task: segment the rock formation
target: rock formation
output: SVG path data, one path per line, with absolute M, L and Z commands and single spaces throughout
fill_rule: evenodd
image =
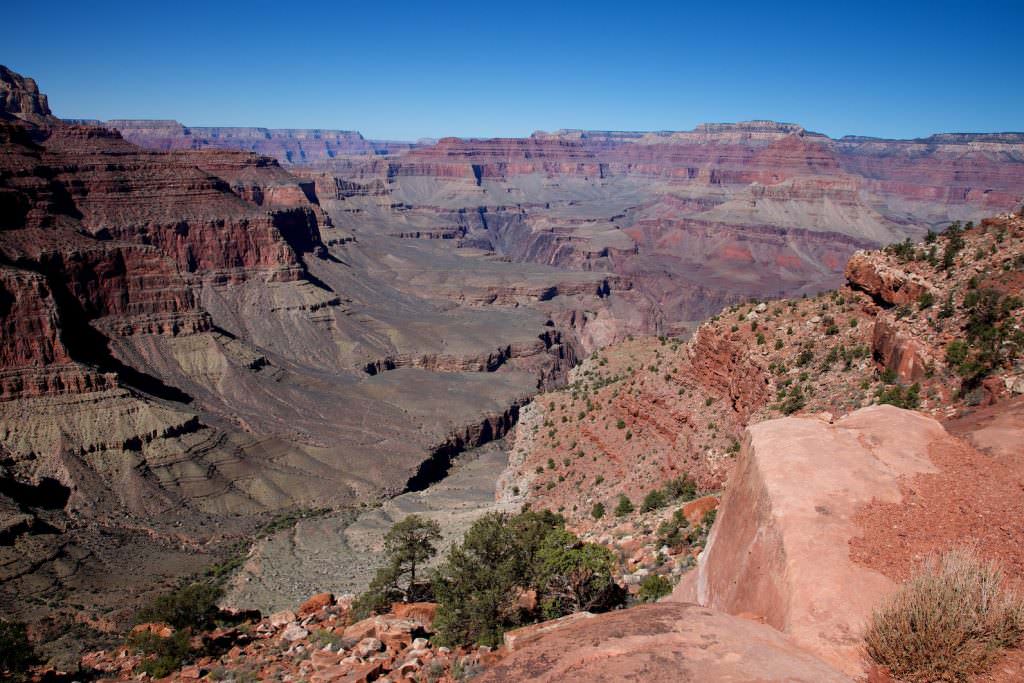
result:
M 573 620 L 564 625 L 556 624 L 533 641 L 519 647 L 486 671 L 480 680 L 490 682 L 517 680 L 544 681 L 617 681 L 638 679 L 668 683 L 672 681 L 803 682 L 838 682 L 851 680 L 810 655 L 767 626 L 693 605 L 657 604 Z
M 732 474 L 714 527 L 695 570 L 676 591 L 673 599 L 700 604 L 732 614 L 750 614 L 789 636 L 797 644 L 853 677 L 864 671 L 861 636 L 873 608 L 896 587 L 886 576 L 858 565 L 850 557 L 849 542 L 860 533 L 855 517 L 860 507 L 872 502 L 901 503 L 901 479 L 935 470 L 928 453 L 937 441 L 950 438 L 935 420 L 889 406 L 876 406 L 856 411 L 830 424 L 824 417 L 786 418 L 752 425 Z

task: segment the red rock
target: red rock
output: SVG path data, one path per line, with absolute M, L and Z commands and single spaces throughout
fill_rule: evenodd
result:
M 386 647 L 378 638 L 368 637 L 359 641 L 352 649 L 353 654 L 359 657 L 366 658 L 381 651 Z
M 481 683 L 527 680 L 546 683 L 573 681 L 613 682 L 630 680 L 671 683 L 682 681 L 733 681 L 737 683 L 850 683 L 850 679 L 795 645 L 779 632 L 766 626 L 693 605 L 659 603 L 572 620 L 545 629 L 529 642 L 520 643 L 480 676 Z
M 886 262 L 883 256 L 877 253 L 859 251 L 850 258 L 845 270 L 846 277 L 852 286 L 867 293 L 876 299 L 888 305 L 915 304 L 924 292 L 930 291 L 930 287 L 920 276 L 908 271 L 901 270 Z
M 593 618 L 595 615 L 589 612 L 576 612 L 554 620 L 546 621 L 522 627 L 505 632 L 503 641 L 506 648 L 511 651 L 522 648 L 526 644 L 536 640 L 546 633 L 579 621 Z
M 338 666 L 345 655 L 342 653 L 319 649 L 313 652 L 310 657 L 310 661 L 316 669 L 320 669 Z
M 537 609 L 538 600 L 536 590 L 531 589 L 531 590 L 520 591 L 516 600 L 516 606 L 521 610 L 532 613 Z
M 199 666 L 193 665 L 183 667 L 178 674 L 180 678 L 192 680 L 197 680 L 203 677 L 206 672 L 202 670 Z
M 321 610 L 326 607 L 333 605 L 335 601 L 333 594 L 328 592 L 315 595 L 306 600 L 299 608 L 297 613 L 300 618 L 309 616 Z
M 408 619 L 396 619 L 388 617 L 382 617 L 376 631 L 377 637 L 388 649 L 395 651 L 408 647 L 412 642 L 415 633 L 420 632 L 421 628 L 418 622 Z
M 162 638 L 167 638 L 174 634 L 175 629 L 167 624 L 156 622 L 151 623 L 144 623 L 135 625 L 131 630 L 131 634 L 150 633 Z
M 271 627 L 280 628 L 296 621 L 297 618 L 295 613 L 289 610 L 285 610 L 273 614 L 268 617 L 267 622 Z
M 344 629 L 344 637 L 356 640 L 363 640 L 364 638 L 373 637 L 376 635 L 378 624 L 377 617 L 369 617 L 349 626 Z
M 393 603 L 391 611 L 393 615 L 399 618 L 411 619 L 419 623 L 425 629 L 429 632 L 435 619 L 438 606 L 437 603 L 423 602 L 415 602 L 413 603 Z
M 683 513 L 688 523 L 692 526 L 696 526 L 701 524 L 708 512 L 718 509 L 720 500 L 717 496 L 706 496 L 689 502 L 683 505 Z
M 897 586 L 884 575 L 854 563 L 849 554 L 849 542 L 860 533 L 853 517 L 860 507 L 872 501 L 901 501 L 901 477 L 935 470 L 928 453 L 932 443 L 950 438 L 935 420 L 890 406 L 875 406 L 857 411 L 831 424 L 814 416 L 772 420 L 751 426 L 693 580 L 678 585 L 672 599 L 695 602 L 733 614 L 746 613 L 763 617 L 767 624 L 787 634 L 793 642 L 852 676 L 862 676 L 864 664 L 860 635 L 873 609 Z M 822 467 L 822 453 L 828 453 L 828 467 Z
M 920 342 L 899 332 L 892 320 L 885 317 L 879 317 L 874 324 L 872 344 L 873 356 L 880 360 L 884 367 L 895 372 L 901 382 L 911 383 L 924 378 L 930 362 Z

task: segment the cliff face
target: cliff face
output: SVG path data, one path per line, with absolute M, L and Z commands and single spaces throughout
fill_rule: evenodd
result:
M 342 201 L 353 225 L 379 230 L 384 215 L 396 234 L 408 238 L 440 237 L 456 248 L 489 249 L 514 260 L 580 270 L 607 270 L 628 278 L 636 289 L 656 302 L 674 329 L 683 330 L 726 305 L 752 297 L 800 295 L 841 285 L 843 265 L 856 249 L 880 246 L 958 220 L 971 220 L 1014 207 L 1024 198 L 1024 136 L 1017 134 L 940 135 L 921 140 L 831 139 L 791 123 L 755 122 L 705 125 L 688 132 L 632 133 L 561 131 L 522 138 L 472 139 L 450 138 L 412 148 L 387 147 L 387 158 L 311 152 L 302 160 L 291 147 L 274 147 L 281 140 L 305 141 L 327 139 L 326 132 L 272 131 L 214 136 L 215 145 L 275 154 L 282 163 L 307 165 L 321 195 Z M 131 140 L 160 149 L 187 147 L 190 129 L 165 122 L 116 122 Z M 168 138 L 151 132 L 170 128 L 176 132 Z M 267 146 L 250 143 L 255 135 Z
M 928 454 L 935 441 L 950 438 L 936 421 L 888 405 L 859 410 L 831 424 L 819 418 L 788 418 L 753 425 L 740 453 L 714 527 L 694 574 L 686 579 L 674 597 L 734 614 L 747 613 L 759 618 L 853 677 L 863 672 L 860 636 L 874 607 L 896 587 L 886 576 L 853 563 L 847 544 L 859 534 L 854 514 L 870 501 L 900 502 L 900 478 L 935 471 Z
M 37 124 L 43 124 L 56 122 L 49 108 L 46 95 L 41 93 L 34 79 L 23 77 L 0 64 L 0 119 L 9 119 L 14 118 Z

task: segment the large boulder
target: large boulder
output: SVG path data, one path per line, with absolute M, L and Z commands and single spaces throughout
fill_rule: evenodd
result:
M 581 618 L 561 620 L 535 639 L 518 646 L 478 679 L 483 683 L 506 681 L 558 682 L 585 681 L 589 683 L 635 680 L 648 683 L 698 681 L 818 683 L 849 682 L 849 678 L 793 644 L 782 634 L 768 626 L 691 604 L 660 603 Z
M 871 610 L 896 587 L 890 579 L 850 560 L 849 541 L 860 534 L 853 515 L 872 499 L 896 504 L 901 501 L 900 477 L 935 471 L 928 454 L 931 443 L 950 438 L 936 420 L 890 406 L 871 406 L 831 423 L 828 416 L 789 417 L 751 426 L 698 567 L 675 591 L 673 600 L 694 602 L 733 614 L 748 614 L 788 635 L 790 639 L 850 675 L 860 675 L 865 667 L 860 639 Z

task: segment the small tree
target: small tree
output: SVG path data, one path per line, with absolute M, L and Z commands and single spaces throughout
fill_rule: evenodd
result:
M 605 505 L 601 502 L 596 502 L 592 508 L 591 515 L 596 520 L 600 519 L 604 516 L 605 512 Z
M 436 555 L 437 551 L 433 544 L 441 539 L 441 532 L 438 522 L 424 518 L 418 515 L 410 515 L 391 527 L 385 537 L 385 552 L 397 570 L 397 580 L 407 576 L 406 587 L 403 594 L 407 602 L 413 595 L 416 587 L 417 569 Z
M 441 538 L 440 527 L 437 522 L 417 515 L 409 515 L 397 523 L 385 534 L 384 541 L 386 559 L 384 566 L 379 569 L 367 590 L 357 598 L 352 608 L 357 617 L 365 617 L 371 613 L 385 611 L 393 601 L 411 601 L 424 597 L 429 597 L 430 591 L 423 582 L 417 582 L 417 571 L 438 552 L 433 544 Z
M 434 623 L 439 642 L 454 645 L 476 642 L 494 647 L 500 643 L 504 629 L 521 623 L 515 605 L 517 588 L 525 571 L 524 555 L 504 514 L 490 513 L 477 520 L 467 532 L 462 543 L 452 548 L 447 559 L 437 571 L 433 583 L 435 595 L 439 605 Z

